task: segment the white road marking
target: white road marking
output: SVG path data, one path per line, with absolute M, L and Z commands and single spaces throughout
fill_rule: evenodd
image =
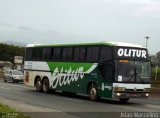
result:
M 17 101 L 18 103 L 25 104 L 25 102 L 23 101 Z

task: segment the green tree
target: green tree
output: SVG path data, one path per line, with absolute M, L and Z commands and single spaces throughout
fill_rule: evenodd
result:
M 13 45 L 9 45 L 0 43 L 0 61 L 9 61 L 13 63 L 14 61 L 14 56 L 23 56 L 24 57 L 25 52 L 25 48 L 23 47 L 21 47 Z

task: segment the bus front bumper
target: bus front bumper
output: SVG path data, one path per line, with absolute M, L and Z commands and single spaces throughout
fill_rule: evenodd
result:
M 114 98 L 148 98 L 150 94 L 150 92 L 114 92 L 113 97 Z

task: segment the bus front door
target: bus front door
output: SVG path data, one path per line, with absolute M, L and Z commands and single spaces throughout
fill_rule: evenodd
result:
M 112 98 L 112 85 L 114 72 L 113 68 L 113 64 L 109 63 L 102 63 L 102 65 L 101 63 L 99 67 L 100 75 L 102 77 L 100 77 L 102 81 L 101 82 L 101 89 L 99 93 L 101 97 L 110 98 Z

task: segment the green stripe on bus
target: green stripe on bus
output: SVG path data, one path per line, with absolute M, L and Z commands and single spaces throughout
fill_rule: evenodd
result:
M 110 46 L 114 46 L 116 45 L 110 42 L 97 42 L 95 43 L 84 43 L 70 44 L 58 44 L 44 45 L 36 45 L 33 47 L 51 47 L 54 46 L 52 47 L 65 46 L 95 46 L 99 45 Z
M 81 67 L 83 67 L 83 71 L 85 72 L 89 70 L 93 65 L 95 63 L 80 63 L 66 62 L 60 62 L 62 63 L 56 62 L 48 62 L 48 65 L 50 69 L 50 71 L 53 71 L 57 68 L 61 69 L 62 67 L 64 71 L 65 70 L 68 70 L 71 66 L 72 70 L 77 71 L 75 70 Z

